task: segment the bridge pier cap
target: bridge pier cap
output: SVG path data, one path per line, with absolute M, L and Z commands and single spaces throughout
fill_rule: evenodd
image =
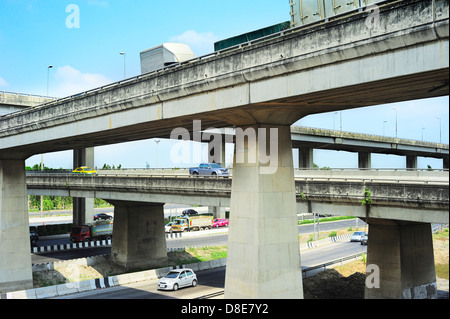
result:
M 222 162 L 222 149 L 223 143 L 235 143 L 235 155 L 234 162 L 240 164 L 259 164 L 259 173 L 264 175 L 271 174 L 276 174 L 279 166 L 279 129 L 290 129 L 289 125 L 252 124 L 234 128 L 234 135 L 224 134 L 219 128 L 208 128 L 202 132 L 201 120 L 194 120 L 192 128 L 192 137 L 189 129 L 181 127 L 173 129 L 170 135 L 170 139 L 179 140 L 171 149 L 170 154 L 171 161 L 176 164 L 188 164 L 194 162 L 213 162 L 218 163 Z M 206 158 L 202 157 L 201 147 L 200 142 L 208 142 L 209 146 L 208 150 L 210 155 Z M 200 143 L 190 144 L 186 143 L 186 141 L 194 141 Z M 258 147 L 248 147 L 248 145 L 258 145 Z

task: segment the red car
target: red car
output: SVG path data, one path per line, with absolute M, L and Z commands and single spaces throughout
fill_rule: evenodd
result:
M 213 220 L 213 224 L 212 227 L 224 227 L 222 226 L 228 227 L 229 225 L 229 221 L 226 219 L 220 218 L 218 218 Z

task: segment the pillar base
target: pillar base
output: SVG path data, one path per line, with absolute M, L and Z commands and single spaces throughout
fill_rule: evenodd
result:
M 379 288 L 368 288 L 366 284 L 365 295 L 365 299 L 433 299 L 437 298 L 437 290 L 433 248 L 431 224 L 427 223 L 418 223 L 388 220 L 375 220 L 371 219 L 369 222 L 369 236 L 367 265 L 374 265 L 378 266 L 379 274 L 374 274 L 374 280 L 379 280 Z
M 33 288 L 31 258 L 31 249 L 29 235 L 29 222 L 27 202 L 27 195 L 25 169 L 25 160 L 0 160 L 0 293 Z
M 164 266 L 167 261 L 167 250 L 164 227 L 164 217 L 163 204 L 133 202 L 117 201 L 110 201 L 115 206 L 114 219 L 114 226 L 112 242 L 111 255 L 112 261 L 116 264 L 128 269 L 149 269 Z

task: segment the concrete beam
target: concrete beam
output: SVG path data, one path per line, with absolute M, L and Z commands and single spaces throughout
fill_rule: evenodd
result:
M 31 261 L 29 231 L 26 182 L 25 171 L 25 160 L 0 160 L 0 292 L 3 292 L 33 288 Z

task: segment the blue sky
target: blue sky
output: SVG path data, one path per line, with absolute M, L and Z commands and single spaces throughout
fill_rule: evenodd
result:
M 140 74 L 139 52 L 165 42 L 181 42 L 189 44 L 197 56 L 212 52 L 216 41 L 271 25 L 289 20 L 289 0 L 230 0 L 226 1 L 186 0 L 159 1 L 151 0 L 0 0 L 0 91 L 5 91 L 47 95 L 47 83 L 49 96 L 62 97 L 120 80 L 124 77 L 124 58 L 119 52 L 126 52 L 126 76 L 131 77 Z M 389 136 L 395 136 L 396 108 L 398 120 L 398 137 L 439 142 L 441 132 L 442 142 L 449 143 L 448 110 L 449 98 L 445 97 L 429 100 L 411 101 L 347 111 L 310 116 L 298 121 L 299 125 L 332 129 L 340 129 L 340 118 L 342 114 L 342 129 L 346 131 Z M 105 163 L 127 167 L 145 167 L 148 162 L 152 168 L 156 165 L 156 143 L 152 140 L 96 148 L 96 166 L 101 166 Z M 319 166 L 342 167 L 357 167 L 356 153 L 315 151 L 315 161 Z M 46 166 L 70 168 L 71 164 L 71 151 L 44 155 Z M 377 156 L 372 156 L 372 166 L 377 167 L 405 167 L 404 158 L 393 156 Z M 158 167 L 182 166 L 170 162 L 169 156 L 173 141 L 161 141 L 158 145 Z M 69 28 L 66 22 L 73 12 L 65 10 L 71 3 L 79 7 L 79 28 Z M 429 164 L 436 168 L 442 167 L 442 160 L 419 159 L 419 166 L 425 167 Z M 34 156 L 26 162 L 31 165 L 40 161 L 40 156 Z M 228 147 L 227 162 L 231 162 L 232 152 Z M 136 156 L 120 156 L 132 152 Z

